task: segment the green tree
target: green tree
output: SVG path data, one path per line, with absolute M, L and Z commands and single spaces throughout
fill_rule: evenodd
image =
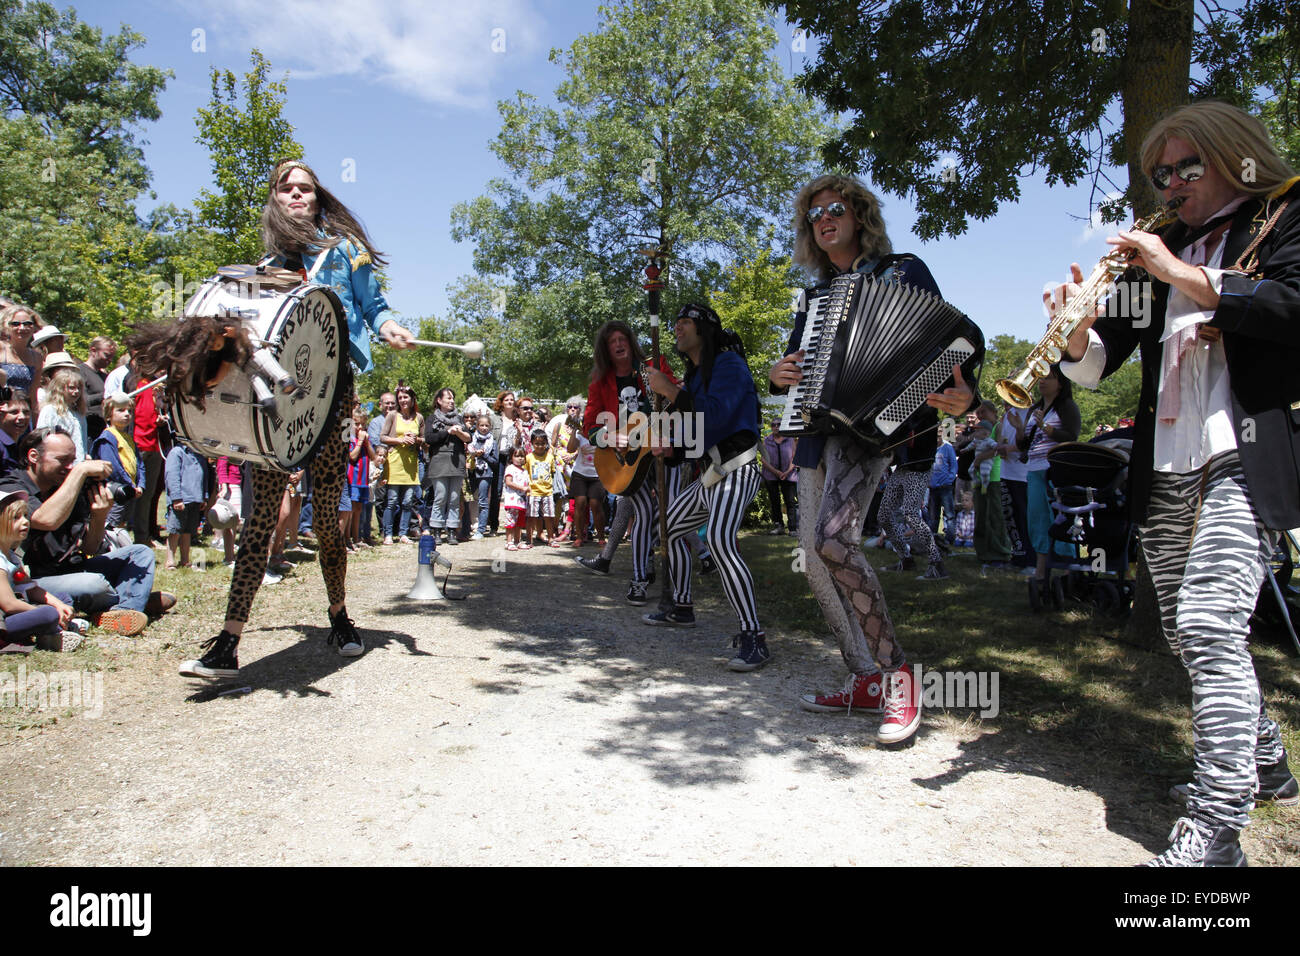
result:
M 788 257 L 773 257 L 769 249 L 763 249 L 755 259 L 733 262 L 723 273 L 721 289 L 711 295 L 712 304 L 726 327 L 736 332 L 745 344 L 749 367 L 762 396 L 767 394 L 766 382 L 770 368 L 783 354 L 792 326 L 792 303 L 797 287 Z
M 825 38 L 817 61 L 804 72 L 799 83 L 833 110 L 856 112 L 842 134 L 825 148 L 829 163 L 850 167 L 869 167 L 874 182 L 891 193 L 911 196 L 919 211 L 916 231 L 924 238 L 963 233 L 969 217 L 987 219 L 1005 202 L 1019 199 L 1018 177 L 1034 171 L 1051 183 L 1073 184 L 1091 174 L 1095 186 L 1126 193 L 1122 201 L 1103 204 L 1108 218 L 1121 218 L 1124 205 L 1148 211 L 1158 199 L 1141 173 L 1138 156 L 1142 137 L 1159 116 L 1196 94 L 1226 95 L 1245 107 L 1253 103 L 1257 84 L 1291 99 L 1278 118 L 1295 129 L 1296 50 L 1300 47 L 1297 6 L 1289 0 L 1249 0 L 1237 11 L 1206 1 L 1198 14 L 1195 0 L 1044 0 L 1007 4 L 976 0 L 871 0 L 792 0 L 784 5 L 793 24 Z M 1123 123 L 1106 129 L 1106 112 L 1118 99 Z M 1190 80 L 1194 51 L 1198 66 L 1210 69 L 1205 83 Z M 1126 166 L 1127 183 L 1116 185 L 1108 170 Z M 1287 67 L 1282 76 L 1271 73 L 1270 63 Z M 1267 34 L 1276 36 L 1271 46 L 1256 41 Z
M 0 120 L 0 154 L 5 172 L 0 178 L 0 290 L 36 308 L 47 321 L 70 333 L 82 323 L 75 304 L 85 298 L 106 255 L 104 249 L 126 240 L 133 229 L 139 232 L 131 204 L 138 190 L 117 176 L 102 153 L 83 151 L 73 135 L 65 131 L 50 137 L 33 117 L 23 116 Z
M 644 315 L 640 248 L 656 248 L 669 254 L 665 304 L 702 294 L 728 260 L 754 256 L 757 243 L 785 214 L 791 193 L 809 174 L 814 147 L 830 133 L 818 110 L 786 82 L 771 54 L 776 34 L 757 0 L 630 0 L 602 10 L 600 30 L 580 37 L 567 51 L 553 50 L 550 58 L 566 73 L 551 108 L 524 92 L 498 105 L 503 125 L 492 147 L 513 178 L 491 180 L 486 194 L 453 210 L 453 237 L 475 242 L 475 270 L 505 289 L 505 308 L 494 339 L 494 364 L 511 380 L 561 393 L 584 387 L 594 331 L 606 318 Z
M 131 64 L 127 56 L 144 41 L 125 25 L 119 34 L 105 37 L 101 30 L 79 22 L 72 10 L 61 14 L 49 4 L 0 0 L 0 149 L 0 291 L 28 303 L 79 343 L 100 326 L 113 333 L 142 300 L 150 282 L 148 231 L 137 222 L 134 203 L 149 177 L 134 135 L 140 123 L 158 118 L 157 96 L 169 75 L 166 71 Z
M 208 105 L 199 109 L 195 120 L 199 130 L 196 140 L 209 149 L 216 191 L 202 190 L 196 204 L 198 223 L 216 232 L 215 247 L 218 264 L 256 262 L 263 256 L 258 224 L 267 193 L 267 177 L 276 160 L 302 158 L 303 150 L 293 137 L 294 126 L 282 116 L 287 92 L 286 83 L 269 80 L 271 64 L 256 48 L 250 52 L 251 68 L 240 82 L 232 71 L 213 69 L 210 76 L 212 95 Z
M 0 0 L 0 111 L 5 115 L 20 113 L 35 119 L 52 140 L 66 134 L 76 153 L 99 153 L 121 182 L 142 190 L 149 180 L 141 150 L 135 141 L 133 127 L 146 120 L 157 120 L 161 114 L 156 101 L 171 72 L 129 62 L 129 52 L 144 45 L 145 38 L 124 25 L 120 33 L 105 37 L 101 29 L 79 22 L 73 9 L 60 14 L 51 3 Z

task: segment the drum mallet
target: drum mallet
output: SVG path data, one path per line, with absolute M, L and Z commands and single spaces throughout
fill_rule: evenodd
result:
M 258 370 L 269 380 L 275 383 L 286 395 L 295 391 L 297 387 L 296 380 L 280 365 L 266 348 L 256 348 L 251 355 L 251 360 Z

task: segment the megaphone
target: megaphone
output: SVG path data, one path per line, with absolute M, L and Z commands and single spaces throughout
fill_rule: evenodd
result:
M 419 539 L 417 573 L 414 584 L 405 597 L 413 600 L 436 601 L 447 600 L 446 596 L 437 586 L 432 564 L 436 563 L 450 570 L 452 565 L 450 560 L 438 552 L 432 534 L 426 529 Z

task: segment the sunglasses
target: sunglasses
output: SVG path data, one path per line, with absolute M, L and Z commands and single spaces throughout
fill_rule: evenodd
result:
M 33 322 L 11 321 L 9 324 L 11 328 L 35 328 L 35 323 Z
M 517 407 L 521 411 L 532 411 L 534 407 L 530 405 L 528 406 L 523 406 L 521 405 Z
M 1205 165 L 1200 156 L 1190 156 L 1182 159 L 1173 164 L 1167 164 L 1159 166 L 1152 170 L 1150 177 L 1152 183 L 1159 190 L 1169 189 L 1171 182 L 1172 174 L 1176 173 L 1185 182 L 1194 182 L 1202 178 L 1205 172 Z
M 833 202 L 825 207 L 819 206 L 810 208 L 807 214 L 807 221 L 811 224 L 817 223 L 825 214 L 829 214 L 833 218 L 837 219 L 845 215 L 847 210 L 845 205 L 841 202 Z

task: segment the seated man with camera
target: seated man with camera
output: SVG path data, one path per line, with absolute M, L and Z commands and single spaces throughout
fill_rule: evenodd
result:
M 27 465 L 0 478 L 0 491 L 21 490 L 29 494 L 30 531 L 24 546 L 26 561 L 37 584 L 48 591 L 69 597 L 77 611 L 91 615 L 99 626 L 129 637 L 140 633 L 147 624 L 149 615 L 159 615 L 176 603 L 173 595 L 151 591 L 156 567 L 152 549 L 141 544 L 107 551 L 104 533 L 107 515 L 114 503 L 114 487 L 106 481 L 112 468 L 107 461 L 78 460 L 73 439 L 57 427 L 37 429 L 24 436 L 17 446 L 17 458 Z M 118 488 L 120 492 L 133 496 L 133 489 Z

